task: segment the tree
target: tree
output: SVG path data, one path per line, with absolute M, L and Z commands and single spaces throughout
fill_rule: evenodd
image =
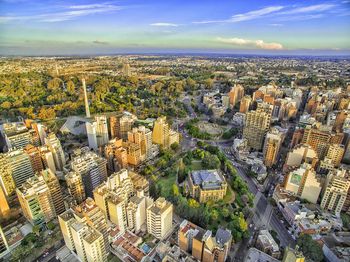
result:
M 40 110 L 38 117 L 41 119 L 46 120 L 54 119 L 56 116 L 55 110 L 52 108 L 48 108 L 42 107 Z
M 54 230 L 55 228 L 55 224 L 51 221 L 47 223 L 47 228 L 50 230 Z
M 178 147 L 179 149 L 179 145 L 176 141 L 175 143 L 171 144 L 171 146 L 170 146 L 173 151 L 177 151 Z
M 191 198 L 189 199 L 188 200 L 188 204 L 190 208 L 198 208 L 200 205 L 195 199 Z
M 315 262 L 319 262 L 323 260 L 323 254 L 321 246 L 314 240 L 313 240 L 311 236 L 307 234 L 303 234 L 298 238 L 297 243 L 298 245 L 301 249 L 305 257 Z
M 50 80 L 49 80 L 47 84 L 47 88 L 50 90 L 55 90 L 59 89 L 60 84 L 62 80 L 58 78 L 54 78 Z
M 211 169 L 217 169 L 219 168 L 221 163 L 218 157 L 215 155 L 209 154 L 211 153 L 206 152 L 206 153 L 203 159 L 202 160 L 202 164 L 204 168 Z
M 6 109 L 10 109 L 12 105 L 11 102 L 7 101 L 3 101 L 5 102 L 1 103 L 1 108 Z
M 213 209 L 210 214 L 211 219 L 214 221 L 218 220 L 219 216 L 219 212 L 215 209 Z
M 76 94 L 75 90 L 75 86 L 73 81 L 71 80 L 69 80 L 66 85 L 67 89 L 67 91 L 69 94 L 70 95 L 74 95 Z
M 179 196 L 179 189 L 177 185 L 175 184 L 173 184 L 172 187 L 172 193 L 175 197 Z
M 248 227 L 246 220 L 244 218 L 243 213 L 240 213 L 239 220 L 239 225 L 242 232 L 247 231 Z
M 32 232 L 38 236 L 40 235 L 40 227 L 38 225 L 34 225 L 32 229 Z

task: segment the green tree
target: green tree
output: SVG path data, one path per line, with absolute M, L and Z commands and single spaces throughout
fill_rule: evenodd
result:
M 40 234 L 40 227 L 38 225 L 34 225 L 32 229 L 32 231 L 35 235 L 39 236 Z
M 179 196 L 180 192 L 179 194 L 179 189 L 177 185 L 175 184 L 173 184 L 172 187 L 172 193 L 175 197 Z
M 176 141 L 175 143 L 171 144 L 171 146 L 170 146 L 173 151 L 177 151 L 179 147 L 179 145 Z
M 71 80 L 69 80 L 66 85 L 67 91 L 69 94 L 70 95 L 74 95 L 76 94 L 75 90 L 75 86 L 73 81 Z
M 1 108 L 6 109 L 10 109 L 12 105 L 12 103 L 8 101 L 5 101 L 1 103 Z
M 204 168 L 211 169 L 217 169 L 219 168 L 221 163 L 219 159 L 216 155 L 213 155 L 207 152 L 202 160 L 202 164 Z
M 324 257 L 323 254 L 321 246 L 316 242 L 318 241 L 313 240 L 311 236 L 307 234 L 303 234 L 298 238 L 297 243 L 298 245 L 302 251 L 305 257 L 315 262 L 319 262 L 323 260 Z

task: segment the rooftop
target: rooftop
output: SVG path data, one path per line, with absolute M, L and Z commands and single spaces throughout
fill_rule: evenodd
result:
M 221 187 L 222 183 L 226 182 L 225 181 L 224 177 L 220 174 L 218 170 L 198 170 L 196 171 L 192 171 L 191 176 L 192 180 L 195 185 L 199 185 L 204 189 L 217 189 Z

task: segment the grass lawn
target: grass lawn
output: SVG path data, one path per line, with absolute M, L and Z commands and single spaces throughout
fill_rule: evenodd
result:
M 157 181 L 156 184 L 159 185 L 162 191 L 162 195 L 169 196 L 170 194 L 172 189 L 172 185 L 176 183 L 176 176 L 171 176 L 163 177 L 159 176 Z
M 196 161 L 198 160 L 195 160 L 191 162 L 191 169 L 194 170 L 203 170 L 202 164 L 200 160 Z

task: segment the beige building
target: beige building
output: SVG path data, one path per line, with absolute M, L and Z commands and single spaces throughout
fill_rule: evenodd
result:
M 134 128 L 129 132 L 128 133 L 128 141 L 136 144 L 140 146 L 142 158 L 146 158 L 149 156 L 150 150 L 152 146 L 152 131 L 149 129 L 143 126 L 139 126 L 138 128 Z
M 56 170 L 63 171 L 63 168 L 66 163 L 65 156 L 60 142 L 54 133 L 49 133 L 45 139 L 45 143 L 50 151 L 52 153 L 56 169 Z
M 350 182 L 348 174 L 345 170 L 339 170 L 333 173 L 333 172 L 329 173 L 325 187 L 325 191 L 321 203 L 321 208 L 326 210 L 333 211 L 336 215 L 340 215 L 340 213 L 346 200 L 349 188 L 350 188 Z
M 247 113 L 249 110 L 252 100 L 250 96 L 248 95 L 245 96 L 241 99 L 239 112 L 242 113 Z
M 147 231 L 155 237 L 159 239 L 163 239 L 166 235 L 170 233 L 172 228 L 173 212 L 173 205 L 169 202 L 164 199 L 166 198 L 158 198 L 152 205 L 147 208 Z
M 317 154 L 317 153 L 310 145 L 306 144 L 300 144 L 288 152 L 286 161 L 285 162 L 284 170 L 286 171 L 300 167 L 302 163 L 306 163 L 311 165 L 314 169 L 319 160 Z
M 169 148 L 170 145 L 174 143 L 179 143 L 179 133 L 171 129 L 166 121 L 166 117 L 162 116 L 157 119 L 154 123 L 154 125 L 152 135 L 152 139 L 153 143 L 157 144 L 165 148 Z
M 317 176 L 316 173 L 310 164 L 303 163 L 298 169 L 292 171 L 286 176 L 285 189 L 286 190 L 303 199 L 315 204 L 317 201 L 321 191 L 321 184 L 320 180 Z
M 240 102 L 244 95 L 244 87 L 239 84 L 235 84 L 231 89 L 229 93 L 228 93 L 230 105 L 234 106 L 239 102 Z
M 339 144 L 330 144 L 326 156 L 326 158 L 330 159 L 332 163 L 336 168 L 340 166 L 345 150 L 343 145 Z
M 278 159 L 280 148 L 282 144 L 284 138 L 282 133 L 277 130 L 277 129 L 273 128 L 270 132 L 268 132 L 266 136 L 264 145 L 263 147 L 264 163 L 266 167 L 270 167 L 276 163 Z
M 102 115 L 98 116 L 95 116 L 96 126 L 96 132 L 97 144 L 99 147 L 104 145 L 108 143 L 109 139 L 108 132 L 107 120 L 106 116 Z
M 261 109 L 254 111 L 250 111 L 246 113 L 245 121 L 243 131 L 243 138 L 247 139 L 249 147 L 254 149 L 256 150 L 260 150 L 262 149 L 265 138 L 265 136 L 269 129 L 270 128 L 271 114 L 268 113 Z
M 32 166 L 34 172 L 39 172 L 44 169 L 44 167 L 41 156 L 40 151 L 38 148 L 32 145 L 27 145 L 24 149 L 28 156 L 29 156 Z
M 85 199 L 86 198 L 85 193 L 83 182 L 81 176 L 81 175 L 74 171 L 70 171 L 65 177 L 69 193 L 73 198 L 75 200 L 76 204 L 78 204 L 82 203 Z
M 136 116 L 130 113 L 124 111 L 123 115 L 119 116 L 113 116 L 110 118 L 111 138 L 117 138 L 125 140 L 127 140 L 128 134 L 128 132 L 132 130 L 132 127 L 134 123 L 137 118 Z
M 210 200 L 217 201 L 223 199 L 226 194 L 227 188 L 227 183 L 225 179 L 219 170 L 198 170 L 196 171 L 192 171 L 189 175 L 186 184 L 186 190 L 192 197 L 196 199 L 201 203 L 205 203 Z
M 217 231 L 215 236 L 212 236 L 212 231 L 203 229 L 196 225 L 186 220 L 184 220 L 180 225 L 178 233 L 178 244 L 180 249 L 192 255 L 196 260 L 204 262 L 225 262 L 231 247 L 232 241 L 232 236 L 230 231 L 226 229 L 219 228 Z

